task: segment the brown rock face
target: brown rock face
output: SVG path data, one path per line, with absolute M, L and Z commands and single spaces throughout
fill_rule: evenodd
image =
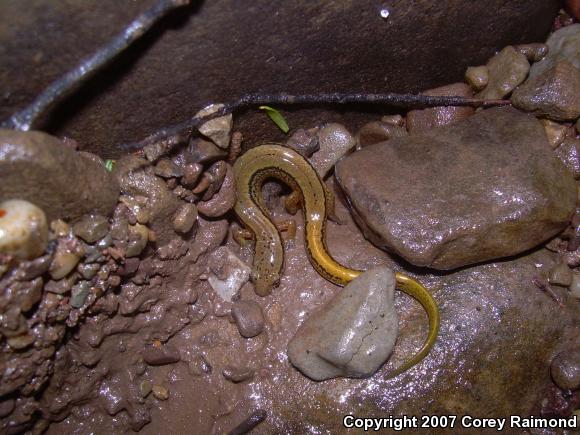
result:
M 528 112 L 546 116 L 551 119 L 560 121 L 573 120 L 580 116 L 580 70 L 568 61 L 562 60 L 546 71 L 528 80 L 521 86 L 514 91 L 511 100 L 514 106 Z
M 11 199 L 25 199 L 40 207 L 46 214 L 49 221 L 57 218 L 75 219 L 87 213 L 94 213 L 109 216 L 115 207 L 120 188 L 101 163 L 66 146 L 57 138 L 41 132 L 18 132 L 10 130 L 0 130 L 0 201 Z
M 248 92 L 286 92 L 291 93 L 381 91 L 414 92 L 461 80 L 467 65 L 480 65 L 505 45 L 544 40 L 561 5 L 560 0 L 488 0 L 480 2 L 437 2 L 436 8 L 432 0 L 365 2 L 308 1 L 278 2 L 255 0 L 249 6 L 233 0 L 218 0 L 211 2 L 193 2 L 192 7 L 176 11 L 106 71 L 61 107 L 47 125 L 50 129 L 78 140 L 82 147 L 106 157 L 115 157 L 124 152 L 116 145 L 141 139 L 159 128 L 185 120 L 208 103 L 229 100 Z M 0 118 L 5 118 L 26 105 L 50 83 L 106 42 L 155 0 L 126 3 L 122 9 L 116 0 L 96 0 L 81 2 L 56 2 L 49 0 L 33 0 L 26 2 L 0 1 L 0 16 L 7 18 L 0 33 L 0 93 L 3 97 Z M 261 113 L 251 110 L 238 125 L 247 141 L 280 140 L 285 136 Z M 322 121 L 331 121 L 328 111 L 318 109 L 284 113 L 291 126 L 308 125 L 314 116 L 320 116 Z M 344 117 L 354 122 L 363 118 L 351 112 Z M 384 7 L 391 13 L 388 19 L 381 18 L 379 10 Z M 337 112 L 331 112 L 337 121 L 343 122 Z
M 576 199 L 576 186 L 573 178 L 551 151 L 541 125 L 536 119 L 512 109 L 503 108 L 487 110 L 464 121 L 414 136 L 392 139 L 386 143 L 369 146 L 343 159 L 336 167 L 336 177 L 348 197 L 353 212 L 368 238 L 381 248 L 397 253 L 413 264 L 441 269 L 451 269 L 465 265 L 516 254 L 536 246 L 564 229 L 573 213 Z
M 449 124 L 466 118 L 470 116 L 474 113 L 474 109 L 470 107 L 439 107 L 422 110 L 413 110 L 408 113 L 407 120 L 407 127 L 410 133 L 413 134 L 431 129 L 432 128 Z M 473 93 L 468 85 L 461 83 L 454 84 L 445 86 L 423 92 L 423 94 L 433 96 L 459 96 L 469 98 L 473 98 Z

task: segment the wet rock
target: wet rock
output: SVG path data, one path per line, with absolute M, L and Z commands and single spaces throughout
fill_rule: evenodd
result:
M 196 183 L 203 171 L 203 166 L 199 163 L 188 163 L 183 166 L 183 175 L 180 180 L 183 187 L 190 188 L 194 187 Z
M 260 334 L 264 328 L 264 318 L 262 310 L 260 306 L 257 302 L 249 300 L 241 300 L 234 303 L 231 313 L 241 335 L 246 338 L 254 337 Z
M 408 112 L 407 119 L 407 128 L 410 134 L 416 134 L 416 133 L 429 130 L 433 128 L 453 123 L 469 117 L 474 114 L 475 109 L 470 107 L 456 107 L 451 106 L 447 107 L 437 107 L 420 110 L 412 110 Z M 458 96 L 468 98 L 472 98 L 473 94 L 469 86 L 463 83 L 456 83 L 449 85 L 425 91 L 421 94 L 432 96 Z
M 362 147 L 376 143 L 386 141 L 393 137 L 400 137 L 405 136 L 409 133 L 402 127 L 394 124 L 381 121 L 372 121 L 362 126 L 357 135 L 357 139 L 358 147 Z
M 570 295 L 576 299 L 580 299 L 580 272 L 574 271 L 573 271 L 571 283 L 569 287 Z
M 6 417 L 11 414 L 15 407 L 15 400 L 11 398 L 7 398 L 0 401 L 0 418 L 2 418 Z
M 229 223 L 227 219 L 213 220 L 207 220 L 200 217 L 198 218 L 199 226 L 196 237 L 193 244 L 190 249 L 194 262 L 202 253 L 209 252 L 219 247 L 226 237 L 229 229 Z
M 144 361 L 148 364 L 154 366 L 172 364 L 180 361 L 180 357 L 179 353 L 177 349 L 171 345 L 167 344 L 162 344 L 158 345 L 149 345 L 144 347 L 142 354 Z
M 16 199 L 11 199 L 0 203 L 0 254 L 4 254 L 27 260 L 33 259 L 43 254 L 47 246 L 48 238 L 48 226 L 45 214 L 42 209 L 27 201 Z M 2 183 L 9 181 L 2 176 Z M 2 168 L 2 163 L 0 160 L 0 171 Z
M 217 145 L 221 148 L 227 149 L 229 146 L 232 126 L 233 124 L 233 116 L 230 114 L 207 121 L 198 129 L 200 133 L 209 138 Z M 223 104 L 212 104 L 199 111 L 195 116 L 197 117 L 209 115 L 216 112 L 224 106 Z
M 475 96 L 476 98 L 485 99 L 500 99 L 506 96 L 525 80 L 529 72 L 530 66 L 525 56 L 517 51 L 511 46 L 507 46 L 497 54 L 490 59 L 486 65 L 489 72 L 489 78 L 487 86 Z
M 325 178 L 338 160 L 355 147 L 356 143 L 355 139 L 343 125 L 335 123 L 328 123 L 319 129 L 317 133 L 320 149 L 310 158 L 310 162 L 321 178 Z
M 550 271 L 549 276 L 549 280 L 550 284 L 558 285 L 560 286 L 567 287 L 571 285 L 572 279 L 572 272 L 568 266 L 565 262 L 560 262 L 553 267 Z
M 133 156 L 127 156 L 118 160 L 112 173 L 118 181 L 123 194 L 135 198 L 146 198 L 146 205 L 144 209 L 148 215 L 148 224 L 154 232 L 158 242 L 162 244 L 167 242 L 176 235 L 173 230 L 172 219 L 175 213 L 182 203 L 168 188 L 165 182 L 154 174 L 152 168 L 148 167 L 148 162 Z
M 298 129 L 293 133 L 287 141 L 285 145 L 292 149 L 293 149 L 303 156 L 303 157 L 308 158 L 314 153 L 320 149 L 318 137 L 313 130 Z
M 233 208 L 236 198 L 236 192 L 235 179 L 231 165 L 225 163 L 225 175 L 218 192 L 210 199 L 206 201 L 202 201 L 198 202 L 197 207 L 199 211 L 203 216 L 213 218 L 220 217 Z
M 106 236 L 109 229 L 109 223 L 107 218 L 97 215 L 86 215 L 73 225 L 73 233 L 88 243 L 93 243 Z
M 140 396 L 144 398 L 148 396 L 151 393 L 152 389 L 152 383 L 148 380 L 142 380 L 139 384 L 138 388 Z
M 529 44 L 523 44 L 514 46 L 514 49 L 518 52 L 522 54 L 527 58 L 530 63 L 537 62 L 543 59 L 547 55 L 549 51 L 549 47 L 545 44 L 541 43 L 531 43 Z
M 93 278 L 99 270 L 101 266 L 100 264 L 96 263 L 80 263 L 77 269 L 80 274 L 84 279 L 89 280 Z
M 15 350 L 22 350 L 30 346 L 35 342 L 35 337 L 29 334 L 19 335 L 20 336 L 12 337 L 8 338 L 7 342 L 10 347 Z
M 448 269 L 523 252 L 552 237 L 566 227 L 575 209 L 576 187 L 573 178 L 554 155 L 546 141 L 542 126 L 536 119 L 509 108 L 498 108 L 484 111 L 458 123 L 418 135 L 395 139 L 367 147 L 341 160 L 336 167 L 336 177 L 349 199 L 354 216 L 368 238 L 381 248 L 395 252 L 413 264 L 441 269 Z
M 71 307 L 76 308 L 81 308 L 85 303 L 90 293 L 91 287 L 91 283 L 88 281 L 82 281 L 72 287 L 71 292 L 70 303 Z
M 220 297 L 225 301 L 231 302 L 233 296 L 237 294 L 242 286 L 249 280 L 250 276 L 251 268 L 241 260 L 227 247 L 220 247 L 211 254 L 209 261 L 211 273 L 208 278 L 208 282 Z
M 530 77 L 535 77 L 554 67 L 557 62 L 565 60 L 573 64 L 576 68 L 580 68 L 580 23 L 576 23 L 562 28 L 554 32 L 549 38 L 546 43 L 549 49 L 548 53 L 543 60 L 532 65 L 530 72 Z
M 551 147 L 554 149 L 561 145 L 567 135 L 568 127 L 559 123 L 546 119 L 542 119 L 541 121 L 544 127 L 545 132 Z
M 63 294 L 69 291 L 72 287 L 78 280 L 80 276 L 76 273 L 74 273 L 69 276 L 65 278 L 58 280 L 51 280 L 47 281 L 44 287 L 44 290 L 55 294 Z
M 486 87 L 489 81 L 489 71 L 487 66 L 481 65 L 483 66 L 468 67 L 465 74 L 465 80 L 474 91 L 480 91 Z
M 139 256 L 147 245 L 149 238 L 149 231 L 147 227 L 143 225 L 139 224 L 129 225 L 129 240 L 125 254 L 126 257 L 135 257 Z
M 552 362 L 551 367 L 551 374 L 554 381 L 562 390 L 576 390 L 580 388 L 580 348 L 576 347 L 562 352 L 557 355 Z
M 511 99 L 513 105 L 522 110 L 536 114 L 546 116 L 551 119 L 563 121 L 568 120 L 574 120 L 580 116 L 580 69 L 562 59 L 551 68 L 529 79 L 521 86 L 513 92 Z
M 197 186 L 192 190 L 194 194 L 198 195 L 202 193 L 201 199 L 204 201 L 209 201 L 215 193 L 219 191 L 227 173 L 227 163 L 224 161 L 219 161 L 210 166 L 210 167 L 203 175 Z
M 197 207 L 193 204 L 188 203 L 184 203 L 177 211 L 173 221 L 173 227 L 175 231 L 179 233 L 184 234 L 188 233 L 193 227 L 197 219 L 198 214 Z
M 556 154 L 560 159 L 564 165 L 568 168 L 573 175 L 576 180 L 580 179 L 580 139 L 566 139 L 556 150 Z
M 75 253 L 68 250 L 63 244 L 59 244 L 56 251 L 49 269 L 49 272 L 53 280 L 59 280 L 65 277 L 76 267 L 80 260 L 80 256 Z
M 34 260 L 26 262 L 21 262 L 15 276 L 19 280 L 32 280 L 42 275 L 47 272 L 52 260 L 52 255 L 43 255 L 45 256 L 39 257 Z
M 159 176 L 163 178 L 181 177 L 184 174 L 182 169 L 175 163 L 171 160 L 167 158 L 163 158 L 158 161 L 155 166 L 154 173 Z
M 17 198 L 32 202 L 44 211 L 49 221 L 60 218 L 76 219 L 87 213 L 96 213 L 108 216 L 112 213 L 117 201 L 119 189 L 117 184 L 103 165 L 83 156 L 66 146 L 56 138 L 41 132 L 22 132 L 10 130 L 0 130 L 0 172 L 2 176 L 2 184 L 0 188 L 0 201 Z
M 169 390 L 166 388 L 162 386 L 158 385 L 153 385 L 152 388 L 152 392 L 154 397 L 159 400 L 163 401 L 168 399 L 169 397 Z
M 395 275 L 388 267 L 381 266 L 368 270 L 352 281 L 319 310 L 313 313 L 300 327 L 288 345 L 288 356 L 292 364 L 308 377 L 318 381 L 339 377 L 368 377 L 375 373 L 391 354 L 397 337 L 398 325 L 397 314 L 394 308 Z
M 211 142 L 209 142 L 200 138 L 193 138 L 190 142 L 186 150 L 178 155 L 176 163 L 182 162 L 182 164 L 191 163 L 193 164 L 198 163 L 212 163 L 227 157 L 227 152 L 221 149 Z
M 252 379 L 254 376 L 254 370 L 246 367 L 241 367 L 243 368 L 237 367 L 229 366 L 224 369 L 222 373 L 225 379 L 231 382 L 235 383 L 239 383 L 248 380 Z
M 203 376 L 212 373 L 212 367 L 206 359 L 202 354 L 196 354 L 193 358 L 188 365 L 188 370 L 191 375 L 196 376 Z

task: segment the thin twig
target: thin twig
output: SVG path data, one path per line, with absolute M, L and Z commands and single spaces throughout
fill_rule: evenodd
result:
M 229 432 L 228 431 L 228 435 L 242 435 L 246 434 L 255 428 L 259 424 L 265 420 L 267 416 L 267 412 L 264 410 L 258 410 L 253 413 L 245 420 Z
M 560 307 L 560 308 L 564 309 L 564 305 L 561 299 L 556 294 L 552 289 L 548 282 L 544 279 L 538 276 L 534 276 L 531 282 L 553 299 Z
M 37 97 L 28 107 L 17 113 L 1 124 L 1 127 L 25 131 L 31 130 L 38 119 L 57 103 L 61 101 L 105 66 L 149 30 L 152 26 L 173 9 L 189 4 L 190 0 L 160 0 L 152 7 L 143 13 L 132 22 L 118 35 L 105 46 L 100 49 L 90 57 L 84 60 L 72 70 L 54 82 Z
M 353 104 L 371 104 L 409 108 L 421 108 L 447 106 L 460 106 L 483 107 L 502 106 L 511 104 L 510 100 L 485 100 L 452 96 L 430 96 L 418 94 L 409 94 L 389 93 L 379 94 L 357 93 L 330 93 L 291 95 L 283 93 L 279 94 L 253 93 L 244 95 L 236 101 L 224 104 L 220 109 L 210 115 L 200 116 L 195 116 L 179 124 L 170 127 L 166 127 L 152 134 L 142 141 L 135 143 L 121 144 L 120 148 L 128 152 L 140 149 L 147 145 L 178 136 L 182 138 L 189 135 L 203 124 L 211 119 L 232 113 L 239 109 L 264 105 L 300 105 Z

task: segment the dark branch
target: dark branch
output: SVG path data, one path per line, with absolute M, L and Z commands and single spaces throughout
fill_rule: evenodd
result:
M 27 131 L 33 127 L 35 122 L 53 106 L 75 90 L 106 65 L 139 38 L 171 10 L 189 4 L 189 0 L 160 0 L 158 3 L 143 13 L 132 22 L 118 35 L 109 43 L 90 57 L 84 60 L 75 68 L 54 82 L 25 109 L 15 114 L 0 125 L 5 128 Z
M 259 424 L 265 420 L 267 416 L 266 410 L 258 410 L 253 413 L 245 420 L 229 432 L 228 431 L 228 435 L 243 435 L 248 433 L 252 430 Z
M 218 110 L 210 115 L 202 116 L 195 116 L 177 125 L 161 129 L 140 142 L 120 145 L 124 151 L 133 151 L 141 149 L 145 146 L 163 141 L 180 142 L 190 135 L 204 123 L 217 117 L 232 113 L 239 109 L 264 105 L 282 105 L 315 104 L 319 105 L 330 104 L 371 104 L 409 108 L 422 108 L 444 106 L 457 106 L 486 107 L 507 105 L 511 104 L 509 100 L 484 100 L 467 98 L 456 96 L 430 96 L 418 94 L 408 94 L 388 93 L 382 94 L 350 93 L 332 93 L 293 95 L 284 94 L 253 94 L 245 95 L 233 102 L 228 103 Z

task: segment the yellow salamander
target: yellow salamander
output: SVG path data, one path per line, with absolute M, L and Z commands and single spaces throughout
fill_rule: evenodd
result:
M 250 149 L 237 159 L 233 167 L 236 181 L 237 197 L 235 212 L 244 224 L 255 234 L 255 249 L 252 272 L 252 279 L 255 285 L 256 293 L 262 296 L 269 295 L 274 287 L 278 284 L 283 271 L 284 253 L 282 241 L 279 231 L 270 218 L 262 196 L 262 186 L 267 179 L 277 179 L 301 194 L 305 225 L 306 248 L 310 262 L 320 275 L 336 284 L 343 286 L 361 274 L 361 271 L 350 269 L 341 265 L 328 252 L 325 239 L 325 229 L 327 217 L 327 196 L 323 183 L 315 170 L 305 158 L 290 148 L 273 144 L 267 144 Z M 435 301 L 425 287 L 412 278 L 397 272 L 396 281 L 399 288 L 420 302 L 428 314 L 429 324 L 428 336 L 421 349 L 409 360 L 393 372 L 391 376 L 401 373 L 417 363 L 427 355 L 437 338 L 439 326 L 439 311 Z

